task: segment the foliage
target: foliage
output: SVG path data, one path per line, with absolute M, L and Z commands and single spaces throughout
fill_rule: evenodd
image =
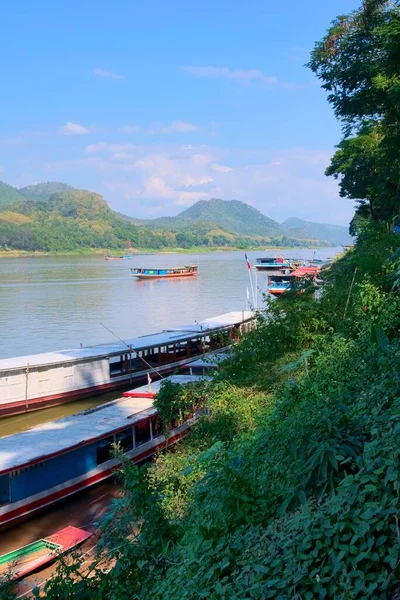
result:
M 0 247 L 13 250 L 38 251 L 68 251 L 80 248 L 143 248 L 162 249 L 166 248 L 223 247 L 240 248 L 269 246 L 302 246 L 312 243 L 308 236 L 287 230 L 244 203 L 236 201 L 200 201 L 176 217 L 146 221 L 127 217 L 111 210 L 101 196 L 84 190 L 77 190 L 66 184 L 53 182 L 43 183 L 17 190 L 0 182 Z M 204 212 L 204 218 L 214 215 L 216 222 L 202 220 Z M 204 210 L 198 210 L 198 205 L 205 206 Z
M 363 217 L 369 217 L 375 221 L 387 220 L 399 213 L 400 205 L 400 41 L 400 10 L 397 3 L 392 3 L 382 0 L 363 1 L 361 8 L 348 15 L 338 17 L 322 40 L 316 44 L 309 65 L 312 70 L 321 80 L 337 117 L 343 123 L 344 135 L 326 173 L 340 179 L 340 195 L 356 200 L 358 204 L 357 213 Z
M 74 191 L 75 188 L 69 185 L 64 183 L 54 182 L 45 182 L 33 185 L 29 185 L 25 187 L 18 190 L 18 193 L 27 199 L 32 200 L 39 200 L 44 201 L 48 200 L 52 196 L 56 194 L 60 194 L 66 192 Z
M 8 209 L 10 205 L 21 200 L 21 196 L 19 194 L 17 189 L 0 181 L 0 210 Z
M 400 390 L 400 299 L 392 280 L 396 273 L 400 239 L 379 226 L 367 228 L 354 249 L 332 265 L 321 298 L 317 301 L 311 293 L 289 294 L 259 313 L 258 326 L 235 346 L 235 353 L 214 380 L 191 388 L 187 394 L 174 386 L 164 385 L 159 408 L 166 420 L 181 416 L 196 403 L 204 414 L 186 439 L 140 469 L 125 462 L 120 476 L 125 496 L 115 503 L 104 525 L 102 554 L 116 561 L 109 571 L 96 570 L 89 584 L 94 600 L 171 599 L 196 600 L 203 598 L 221 599 L 272 598 L 299 600 L 304 598 L 387 599 L 400 577 L 399 478 Z M 47 586 L 48 599 L 62 597 L 63 584 L 56 580 Z M 343 315 L 356 266 L 357 270 L 345 319 Z

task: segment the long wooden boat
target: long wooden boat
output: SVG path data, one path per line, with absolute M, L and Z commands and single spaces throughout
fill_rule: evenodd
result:
M 165 331 L 120 342 L 0 360 L 0 417 L 18 414 L 64 403 L 105 392 L 146 381 L 149 373 L 154 379 L 174 371 L 182 365 L 216 348 L 215 334 L 226 332 L 227 339 L 250 329 L 255 315 L 249 311 L 241 311 L 228 313 Z
M 57 502 L 111 477 L 120 466 L 121 458 L 113 453 L 116 444 L 126 456 L 138 464 L 166 446 L 176 442 L 186 435 L 196 418 L 195 414 L 189 414 L 183 422 L 170 424 L 168 439 L 164 435 L 158 415 L 153 403 L 159 387 L 156 382 L 151 389 L 147 386 L 132 391 L 128 396 L 80 413 L 36 426 L 23 432 L 0 438 L 0 528 L 5 528 Z M 177 375 L 170 378 L 173 382 L 185 385 L 203 378 L 192 375 Z
M 18 580 L 48 565 L 62 555 L 76 548 L 86 540 L 93 535 L 91 532 L 78 528 L 72 526 L 68 526 L 52 535 L 29 544 L 0 556 L 0 576 L 8 576 L 13 580 Z
M 133 258 L 133 256 L 131 255 L 125 255 L 117 256 L 107 255 L 103 258 L 108 261 L 113 260 L 128 260 Z
M 271 274 L 278 273 L 276 274 L 283 273 L 287 270 L 291 270 L 294 268 L 292 260 L 280 256 L 278 257 L 263 257 L 257 258 L 254 267 L 259 271 L 264 271 Z
M 198 265 L 188 265 L 181 267 L 159 268 L 131 268 L 131 275 L 139 279 L 154 279 L 163 278 L 163 279 L 194 276 L 198 273 Z

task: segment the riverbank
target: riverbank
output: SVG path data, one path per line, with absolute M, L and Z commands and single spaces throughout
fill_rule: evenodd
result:
M 361 234 L 357 247 L 339 259 L 330 269 L 322 296 L 317 302 L 312 293 L 288 294 L 261 313 L 257 329 L 242 340 L 216 380 L 208 385 L 206 393 L 196 392 L 185 400 L 202 406 L 206 415 L 173 453 L 160 454 L 154 463 L 139 471 L 126 463 L 121 480 L 125 493 L 104 522 L 104 543 L 114 549 L 115 567 L 107 573 L 93 570 L 91 580 L 74 582 L 68 570 L 45 589 L 48 600 L 74 595 L 78 588 L 80 597 L 95 600 L 129 600 L 133 597 L 175 600 L 177 591 L 182 599 L 247 597 L 250 589 L 253 598 L 283 598 L 295 588 L 299 598 L 388 598 L 400 576 L 397 528 L 400 409 L 400 383 L 397 372 L 400 355 L 400 265 L 394 254 L 400 246 L 400 239 L 380 226 Z
M 268 251 L 275 252 L 290 250 L 296 251 L 301 250 L 312 250 L 311 246 L 280 246 L 262 247 L 258 246 L 238 247 L 219 246 L 211 247 L 199 246 L 201 247 L 160 249 L 152 248 L 140 248 L 127 250 L 126 248 L 108 250 L 99 248 L 87 248 L 69 251 L 51 252 L 36 251 L 31 252 L 20 250 L 0 250 L 0 258 L 30 258 L 48 256 L 84 256 L 99 255 L 103 256 L 107 255 L 114 256 L 127 255 L 131 254 L 133 256 L 138 255 L 169 254 L 188 254 L 192 253 L 201 254 L 208 254 L 213 252 L 252 251 L 256 251 L 263 252 Z M 326 245 L 314 245 L 314 250 L 324 249 L 330 246 Z

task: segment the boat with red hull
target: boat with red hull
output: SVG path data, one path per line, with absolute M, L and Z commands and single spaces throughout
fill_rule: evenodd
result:
M 0 359 L 0 417 L 9 416 L 54 406 L 132 385 L 146 382 L 148 373 L 154 379 L 167 375 L 189 362 L 208 352 L 216 349 L 214 339 L 224 332 L 230 337 L 235 337 L 236 333 L 245 332 L 252 326 L 254 315 L 248 310 L 228 313 L 165 331 L 120 342 L 13 358 Z
M 76 548 L 92 536 L 91 532 L 71 526 L 69 526 L 51 535 L 9 552 L 0 557 L 0 577 L 3 575 L 14 581 L 21 579 L 47 566 L 64 554 L 71 551 Z
M 172 278 L 191 277 L 197 275 L 198 271 L 198 265 L 187 265 L 182 267 L 158 268 L 131 268 L 131 272 L 132 276 L 138 279 L 167 279 Z
M 115 445 L 119 447 L 125 456 L 138 464 L 158 451 L 176 442 L 186 435 L 197 418 L 195 413 L 187 413 L 180 422 L 170 423 L 168 436 L 164 432 L 157 411 L 153 404 L 160 386 L 156 381 L 151 387 L 144 386 L 117 400 L 64 418 L 42 424 L 20 433 L 0 438 L 0 528 L 6 528 L 76 493 L 112 477 L 121 464 L 121 457 L 114 454 Z M 203 378 L 195 375 L 177 375 L 171 377 L 172 382 L 186 385 Z

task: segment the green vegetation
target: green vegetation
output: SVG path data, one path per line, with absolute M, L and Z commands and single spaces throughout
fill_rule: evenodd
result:
M 358 206 L 356 214 L 377 221 L 390 219 L 399 214 L 400 198 L 399 194 L 400 152 L 400 22 L 398 1 L 393 3 L 386 0 L 369 0 L 364 2 L 361 9 L 348 15 L 338 17 L 323 39 L 316 46 L 311 56 L 310 67 L 323 83 L 323 87 L 328 91 L 328 101 L 332 104 L 336 117 L 342 122 L 344 135 L 326 173 L 340 179 L 341 195 L 356 200 Z
M 234 200 L 227 201 L 219 199 L 212 199 L 199 201 L 175 217 L 167 217 L 144 221 L 141 223 L 147 226 L 167 229 L 174 232 L 195 230 L 197 226 L 219 228 L 224 231 L 228 231 L 241 236 L 261 237 L 279 241 L 280 245 L 298 245 L 299 240 L 307 240 L 309 244 L 312 239 L 335 245 L 348 244 L 353 242 L 346 227 L 327 225 L 303 221 L 299 219 L 288 219 L 282 225 L 264 215 L 256 209 L 240 201 Z M 131 221 L 138 223 L 136 218 Z
M 69 185 L 64 183 L 54 182 L 45 182 L 34 185 L 30 185 L 23 188 L 18 189 L 18 193 L 24 197 L 30 200 L 47 200 L 55 194 L 61 194 L 65 192 L 70 192 L 76 189 Z
M 182 228 L 194 222 L 212 223 L 224 229 L 236 234 L 250 236 L 277 237 L 286 233 L 283 229 L 280 224 L 264 215 L 256 209 L 240 201 L 235 200 L 227 201 L 219 199 L 212 199 L 210 200 L 200 200 L 190 207 L 175 217 L 159 218 L 152 221 L 146 221 L 147 224 L 171 228 Z
M 393 232 L 392 224 L 399 210 L 394 188 L 399 189 L 398 148 L 392 147 L 400 121 L 396 116 L 399 86 L 396 74 L 400 61 L 394 61 L 400 23 L 399 9 L 379 0 L 369 0 L 353 16 L 340 18 L 314 52 L 311 65 L 325 83 L 338 116 L 345 120 L 347 136 L 369 116 L 372 121 L 372 154 L 365 156 L 361 129 L 357 129 L 354 145 L 346 137 L 332 163 L 352 149 L 335 174 L 343 175 L 342 194 L 360 199 L 355 223 L 358 234 L 356 247 L 334 263 L 326 274 L 322 295 L 316 300 L 313 287 L 304 286 L 303 293 L 290 292 L 265 307 L 258 317 L 257 327 L 237 344 L 233 355 L 212 381 L 181 390 L 165 385 L 157 399 L 163 419 L 180 422 L 194 406 L 200 410 L 199 420 L 185 440 L 140 469 L 124 461 L 120 476 L 125 495 L 114 503 L 103 525 L 99 559 L 86 574 L 79 574 L 77 565 L 64 565 L 44 589 L 48 600 L 62 599 L 101 600 L 201 600 L 229 600 L 260 599 L 299 600 L 330 599 L 350 600 L 398 598 L 400 590 L 400 374 L 400 235 Z M 392 148 L 394 169 L 389 159 L 388 148 Z M 385 133 L 378 141 L 375 129 Z
M 248 235 L 235 233 L 214 223 L 186 219 L 177 227 L 168 228 L 151 226 L 145 221 L 131 220 L 111 210 L 103 198 L 99 195 L 88 191 L 75 189 L 65 184 L 45 183 L 17 190 L 4 184 L 0 191 L 0 247 L 4 250 L 14 250 L 56 252 L 74 251 L 80 249 L 111 249 L 132 248 L 161 250 L 179 248 L 185 249 L 196 248 L 244 248 L 270 246 L 306 246 L 311 241 L 288 235 L 266 236 Z M 258 213 L 264 219 L 271 221 L 244 203 L 237 203 L 242 206 L 243 220 L 247 211 Z M 230 206 L 229 202 L 217 201 Z
M 257 328 L 240 341 L 233 355 L 213 381 L 183 389 L 166 384 L 156 400 L 164 422 L 180 423 L 193 407 L 201 408 L 202 416 L 187 438 L 140 469 L 125 461 L 120 477 L 125 493 L 113 506 L 104 523 L 99 557 L 113 559 L 108 568 L 96 563 L 83 577 L 66 565 L 45 588 L 47 599 L 129 600 L 136 599 L 175 600 L 269 598 L 289 599 L 340 598 L 389 598 L 400 576 L 399 508 L 400 410 L 400 237 L 380 226 L 371 226 L 360 237 L 356 248 L 337 261 L 328 273 L 323 296 L 317 301 L 311 288 L 300 294 L 290 294 L 271 304 L 259 315 Z
M 21 200 L 21 197 L 16 189 L 0 181 L 0 210 L 6 209 L 8 206 Z

